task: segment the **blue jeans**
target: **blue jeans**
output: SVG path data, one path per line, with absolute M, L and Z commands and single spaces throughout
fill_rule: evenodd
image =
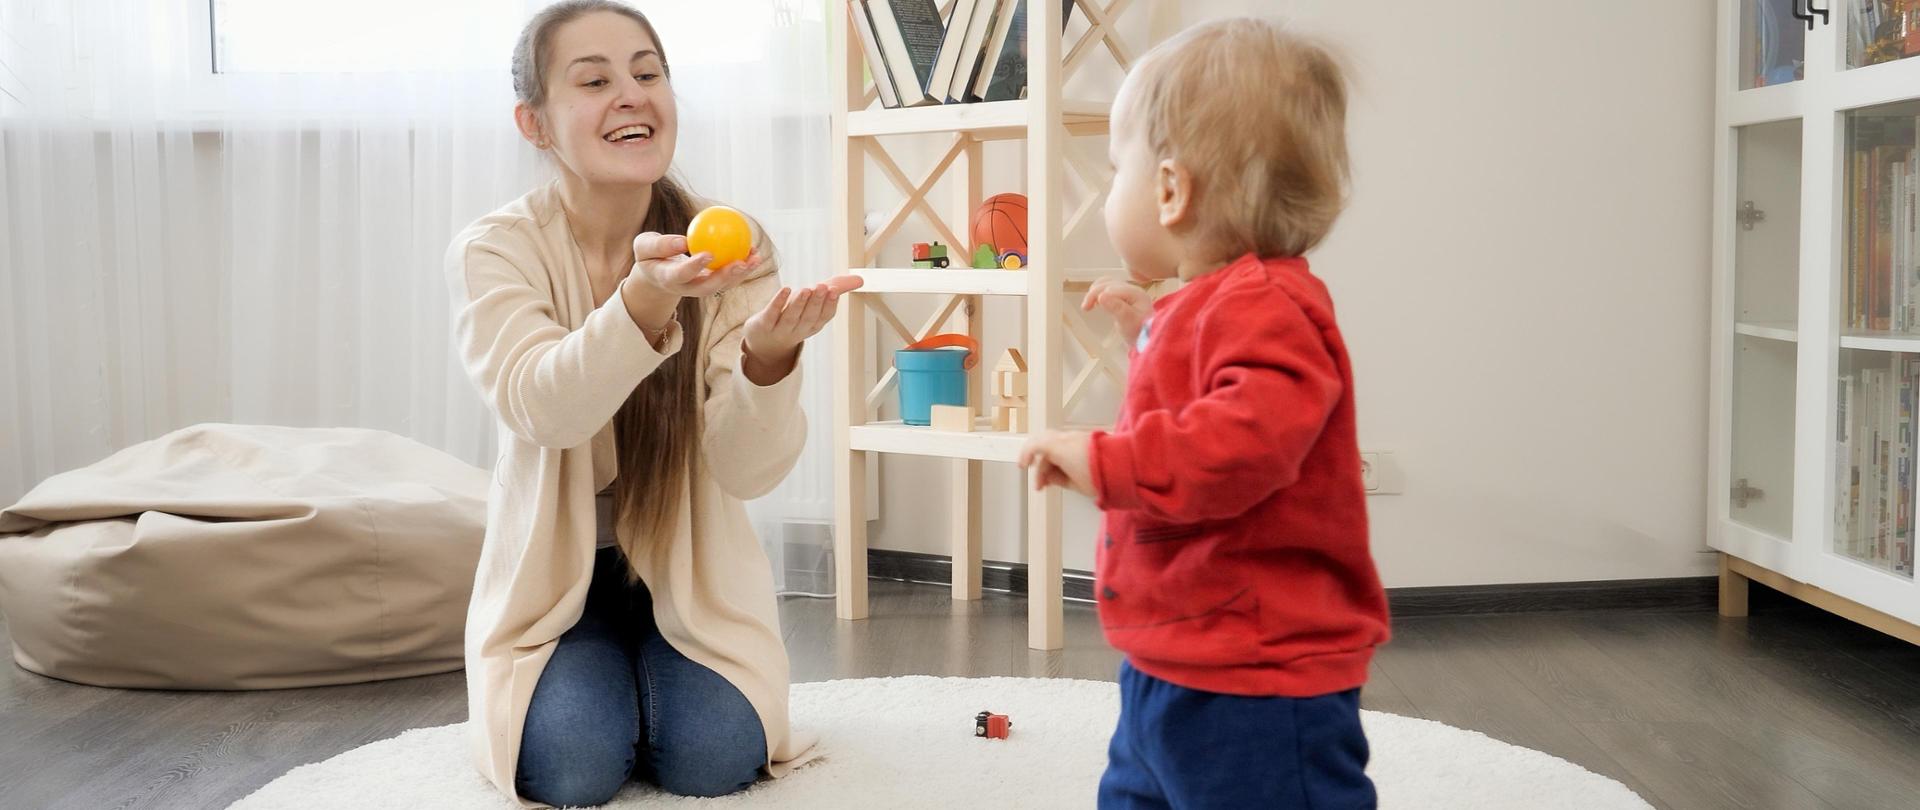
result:
M 1310 698 L 1248 697 L 1191 690 L 1147 675 L 1123 661 L 1120 677 L 1122 713 L 1109 750 L 1109 764 L 1099 784 L 1098 805 L 1102 810 L 1145 808 L 1241 808 L 1341 810 L 1376 808 L 1375 788 L 1364 771 L 1370 752 L 1359 720 L 1358 689 Z
M 678 795 L 712 797 L 736 792 L 754 783 L 767 757 L 764 729 L 755 709 L 735 686 L 708 668 L 686 658 L 668 644 L 653 622 L 651 596 L 643 583 L 626 584 L 626 563 L 618 548 L 599 549 L 584 614 L 561 638 L 533 693 L 524 728 L 516 780 L 516 791 L 525 798 L 558 806 L 591 806 L 609 802 L 630 778 L 640 778 Z

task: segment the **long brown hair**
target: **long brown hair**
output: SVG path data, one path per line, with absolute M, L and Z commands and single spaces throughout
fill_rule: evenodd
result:
M 679 302 L 677 316 L 683 332 L 683 348 L 637 385 L 614 417 L 618 455 L 618 474 L 614 491 L 616 522 L 630 529 L 620 543 L 629 560 L 635 559 L 638 545 L 667 535 L 678 521 L 681 493 L 692 479 L 698 460 L 697 444 L 702 432 L 701 299 L 688 297 Z M 546 65 L 554 33 L 564 24 L 589 13 L 608 11 L 633 19 L 653 40 L 661 59 L 663 76 L 672 79 L 664 45 L 644 13 L 612 0 L 564 0 L 537 13 L 524 28 L 513 55 L 513 81 L 518 100 L 539 111 L 546 101 Z M 640 231 L 684 235 L 697 208 L 694 199 L 675 178 L 663 177 L 652 184 L 650 202 Z

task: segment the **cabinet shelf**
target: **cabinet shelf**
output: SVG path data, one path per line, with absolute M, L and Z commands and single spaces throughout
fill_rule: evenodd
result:
M 1791 119 L 1799 117 L 1802 103 L 1801 97 L 1803 81 L 1750 89 L 1732 94 L 1727 101 L 1728 124 L 1732 126 L 1744 126 Z
M 1788 342 L 1797 342 L 1797 324 L 1790 322 L 1742 322 L 1735 325 L 1735 333 L 1757 338 L 1783 341 Z
M 1838 74 L 1832 83 L 1832 103 L 1836 109 L 1847 110 L 1912 100 L 1916 95 L 1915 87 L 1920 87 L 1920 58 L 1910 58 L 1892 62 L 1847 70 Z
M 1862 330 L 1849 330 L 1840 335 L 1840 344 L 1841 348 L 1887 352 L 1920 352 L 1920 334 L 1899 332 Z

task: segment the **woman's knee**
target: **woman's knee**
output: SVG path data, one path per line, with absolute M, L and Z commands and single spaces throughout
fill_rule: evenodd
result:
M 516 790 L 522 797 L 561 807 L 601 805 L 610 801 L 628 780 L 633 769 L 635 753 L 632 744 L 601 736 L 582 735 L 571 739 L 548 739 L 524 748 L 516 776 Z
M 765 748 L 751 749 L 738 745 L 722 750 L 684 752 L 681 756 L 664 758 L 658 766 L 657 776 L 660 788 L 676 795 L 696 797 L 715 797 L 728 795 L 750 787 L 757 779 L 767 756 Z
M 515 785 L 521 796 L 557 806 L 593 806 L 610 801 L 632 774 L 636 758 L 637 729 L 632 719 L 618 720 L 619 710 L 592 712 L 584 705 L 547 706 L 548 711 L 532 712 L 525 723 Z
M 677 724 L 677 728 L 660 730 L 668 733 L 657 739 L 654 754 L 655 775 L 661 788 L 677 795 L 703 797 L 723 796 L 745 789 L 756 781 L 767 757 L 764 729 L 750 706 L 742 698 L 743 711 L 720 712 L 707 723 Z

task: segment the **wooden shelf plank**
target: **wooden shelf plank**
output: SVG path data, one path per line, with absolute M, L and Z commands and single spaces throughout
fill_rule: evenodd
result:
M 992 270 L 955 268 L 949 269 L 896 269 L 854 268 L 848 272 L 861 276 L 866 283 L 858 293 L 930 293 L 1023 296 L 1028 292 L 1029 276 L 1026 270 Z
M 1011 463 L 1015 462 L 1028 437 L 1025 433 L 994 431 L 990 417 L 976 417 L 976 429 L 972 432 L 939 431 L 931 427 L 909 426 L 897 420 L 874 422 L 849 427 L 851 450 Z M 1070 424 L 1063 429 L 1087 431 L 1111 429 L 1106 425 Z
M 877 108 L 850 112 L 847 117 L 847 133 L 849 137 L 867 137 L 889 135 L 966 132 L 981 140 L 1025 138 L 1030 119 L 1030 103 L 1026 100 L 933 105 L 923 107 L 892 109 Z M 1069 102 L 1064 105 L 1063 125 L 1074 135 L 1091 135 L 1107 132 L 1109 106 L 1103 102 Z
M 846 272 L 863 277 L 865 284 L 857 293 L 916 293 L 1021 296 L 1029 294 L 1030 274 L 1041 270 L 987 270 L 967 268 L 932 269 L 870 268 L 851 268 Z M 1124 275 L 1124 271 L 1117 268 L 1078 268 L 1065 271 L 1062 283 L 1067 291 L 1083 291 L 1098 277 Z M 1068 304 L 1077 305 L 1079 299 L 1069 299 Z
M 990 419 L 976 419 L 976 432 L 939 431 L 929 427 L 909 426 L 897 421 L 871 423 L 849 427 L 851 449 L 888 453 L 1011 463 L 1015 461 L 1026 440 L 1026 434 L 992 431 Z

